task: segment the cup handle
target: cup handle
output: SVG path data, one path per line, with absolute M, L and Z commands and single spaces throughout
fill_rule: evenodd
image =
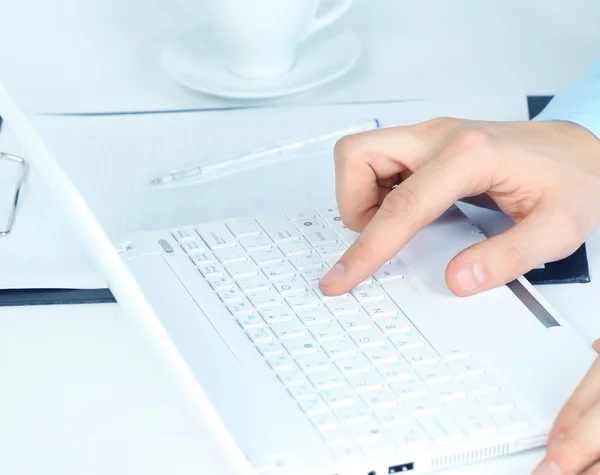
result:
M 324 28 L 332 24 L 345 14 L 350 9 L 353 0 L 340 0 L 338 4 L 334 6 L 327 12 L 315 19 L 304 36 L 305 39 Z

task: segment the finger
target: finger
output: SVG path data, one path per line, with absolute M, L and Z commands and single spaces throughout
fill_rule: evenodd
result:
M 519 277 L 530 270 L 544 263 L 555 261 L 572 253 L 579 246 L 568 227 L 560 226 L 553 217 L 553 206 L 548 204 L 538 208 L 531 214 L 504 232 L 466 249 L 458 254 L 449 264 L 446 271 L 446 281 L 450 290 L 457 295 L 466 296 L 505 284 Z
M 600 339 L 598 339 L 594 341 L 592 345 L 593 349 L 598 353 L 600 353 Z
M 600 459 L 600 432 L 597 428 L 600 424 L 600 404 L 594 404 L 587 413 L 585 417 L 579 419 L 575 424 L 563 437 L 550 447 L 546 457 L 533 473 L 535 475 L 565 475 L 580 474 Z
M 373 217 L 382 201 L 395 183 L 397 178 L 411 170 L 416 170 L 432 152 L 441 137 L 440 132 L 425 131 L 418 126 L 380 129 L 344 137 L 335 145 L 336 197 L 343 222 L 352 230 L 361 231 Z
M 339 295 L 348 291 L 373 273 L 396 254 L 420 229 L 435 220 L 461 197 L 469 194 L 473 190 L 490 182 L 480 178 L 488 173 L 483 163 L 478 167 L 465 167 L 459 160 L 440 158 L 426 163 L 419 170 L 390 192 L 372 219 L 355 242 L 321 281 L 320 286 L 324 293 L 330 295 Z
M 576 423 L 598 400 L 600 396 L 600 358 L 595 361 L 586 375 L 582 380 L 571 397 L 561 410 L 549 434 L 549 446 L 552 446 L 556 440 L 558 440 L 573 427 Z

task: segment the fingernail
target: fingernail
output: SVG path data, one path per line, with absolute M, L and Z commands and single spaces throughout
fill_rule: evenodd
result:
M 338 262 L 332 267 L 329 271 L 320 281 L 320 285 L 328 286 L 336 281 L 341 278 L 344 274 L 345 270 L 345 266 Z
M 532 475 L 562 475 L 562 472 L 558 466 L 553 462 L 544 462 L 536 468 Z
M 462 290 L 466 292 L 470 292 L 474 290 L 480 286 L 484 282 L 485 278 L 483 270 L 479 264 L 475 263 L 459 269 L 456 275 L 457 277 L 458 283 Z
M 548 451 L 565 437 L 564 433 L 560 433 L 551 438 L 547 444 L 546 449 Z

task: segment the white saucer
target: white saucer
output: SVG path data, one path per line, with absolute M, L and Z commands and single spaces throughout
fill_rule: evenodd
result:
M 320 34 L 303 42 L 298 51 L 297 60 L 294 66 L 289 72 L 273 78 L 259 79 L 246 79 L 233 74 L 227 70 L 224 57 L 220 52 L 219 44 L 207 28 L 195 28 L 169 38 L 163 46 L 161 53 L 161 62 L 163 67 L 174 80 L 191 89 L 215 96 L 242 99 L 260 99 L 278 97 L 297 93 L 323 85 L 344 75 L 355 65 L 361 53 L 360 42 L 354 33 L 350 32 L 328 35 Z

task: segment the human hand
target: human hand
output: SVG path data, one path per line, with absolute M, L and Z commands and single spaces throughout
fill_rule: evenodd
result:
M 533 475 L 596 475 L 600 473 L 600 359 L 597 359 L 573 395 L 565 405 L 557 418 L 549 435 L 545 458 L 534 471 Z M 596 352 L 600 354 L 600 340 L 596 340 L 593 345 Z
M 454 119 L 436 119 L 411 126 L 376 130 L 342 138 L 335 147 L 336 193 L 342 219 L 348 228 L 362 233 L 320 283 L 321 290 L 327 295 L 339 295 L 348 291 L 372 274 L 403 247 L 421 228 L 431 223 L 457 201 L 466 197 L 489 197 L 516 224 L 503 233 L 462 251 L 449 264 L 446 270 L 446 282 L 451 291 L 460 296 L 470 295 L 508 282 L 541 264 L 561 259 L 571 254 L 586 240 L 600 221 L 600 140 L 584 128 L 568 122 L 489 122 Z

